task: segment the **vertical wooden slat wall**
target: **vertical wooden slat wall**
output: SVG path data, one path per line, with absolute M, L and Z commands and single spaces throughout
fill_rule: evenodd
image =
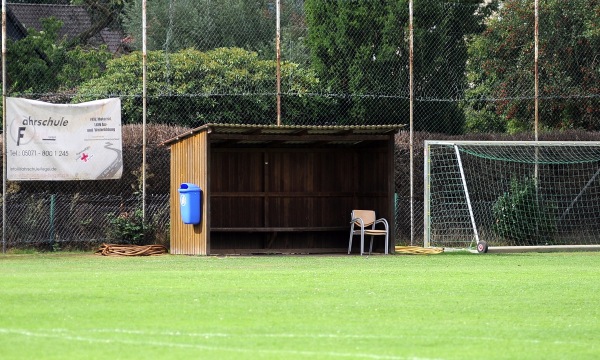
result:
M 171 219 L 170 242 L 170 253 L 175 254 L 198 255 L 206 255 L 210 253 L 210 238 L 208 229 L 209 195 L 208 173 L 209 159 L 209 143 L 207 131 L 201 131 L 181 141 L 176 142 L 171 145 L 170 194 L 170 215 Z M 181 218 L 179 199 L 179 188 L 182 183 L 192 183 L 199 186 L 202 190 L 201 211 L 201 223 L 197 225 L 184 224 Z

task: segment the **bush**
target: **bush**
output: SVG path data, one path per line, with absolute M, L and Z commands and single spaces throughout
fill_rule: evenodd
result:
M 508 241 L 510 245 L 538 245 L 550 243 L 553 236 L 557 232 L 556 221 L 554 214 L 552 204 L 546 202 L 536 191 L 536 181 L 533 179 L 525 179 L 520 181 L 513 178 L 510 184 L 510 189 L 498 198 L 494 204 L 493 209 L 493 215 L 494 219 L 493 230 L 496 235 Z
M 276 90 L 275 86 L 276 62 L 272 60 L 261 60 L 257 53 L 238 48 L 219 48 L 204 52 L 192 48 L 169 54 L 159 51 L 148 52 L 148 122 L 158 124 L 175 124 L 194 127 L 207 123 L 273 124 L 276 112 Z M 100 77 L 82 84 L 73 100 L 77 102 L 93 100 L 99 97 L 120 96 L 122 100 L 122 124 L 139 123 L 142 119 L 142 92 L 141 53 L 135 52 L 107 62 L 106 72 Z M 282 110 L 287 122 L 295 124 L 310 121 L 330 120 L 331 114 L 326 111 L 335 100 L 311 95 L 317 92 L 319 81 L 311 70 L 289 62 L 283 62 L 281 66 L 282 92 L 286 94 L 286 101 L 282 102 Z
M 112 214 L 108 215 L 110 225 L 107 236 L 113 243 L 137 245 L 145 245 L 151 243 L 153 239 L 154 229 L 151 223 L 144 221 L 142 211 L 143 210 L 137 209 L 131 212 L 123 212 L 117 215 Z

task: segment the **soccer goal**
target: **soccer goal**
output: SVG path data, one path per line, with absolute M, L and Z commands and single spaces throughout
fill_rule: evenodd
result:
M 424 182 L 424 247 L 475 249 L 481 252 L 511 248 L 515 250 L 530 248 L 538 249 L 565 248 L 600 250 L 600 142 L 506 141 L 425 141 Z

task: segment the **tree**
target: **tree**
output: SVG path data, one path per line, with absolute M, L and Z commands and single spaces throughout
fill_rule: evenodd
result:
M 310 54 L 306 45 L 307 28 L 306 19 L 304 8 L 304 0 L 281 0 L 280 22 L 281 30 L 280 38 L 281 42 L 281 53 L 282 59 L 303 65 L 310 65 Z M 275 30 L 276 23 L 274 18 L 271 26 L 273 30 L 273 37 L 271 43 L 262 52 L 263 58 L 276 59 Z
M 157 50 L 161 49 L 172 52 L 191 47 L 201 50 L 207 50 L 220 47 L 241 47 L 251 50 L 258 51 L 272 42 L 275 36 L 275 10 L 270 0 L 164 0 L 158 0 L 147 3 L 147 49 Z M 141 49 L 141 14 L 142 0 L 131 0 L 125 7 L 123 14 L 123 25 L 127 32 L 133 36 L 136 46 Z
M 92 21 L 91 27 L 74 37 L 68 44 L 69 47 L 80 45 L 84 45 L 94 36 L 106 27 L 112 26 L 118 28 L 117 20 L 125 4 L 125 0 L 74 0 L 73 3 L 80 5 L 87 5 Z
M 600 14 L 600 1 L 578 0 L 567 1 L 549 0 L 540 2 L 539 15 L 540 38 L 538 67 L 539 71 L 539 116 L 541 127 L 549 129 L 562 129 L 577 128 L 600 131 L 600 63 L 597 58 L 600 47 L 600 31 L 598 25 Z M 469 77 L 473 87 L 468 92 L 466 105 L 469 128 L 477 131 L 502 130 L 510 132 L 532 131 L 534 122 L 534 9 L 531 1 L 505 0 L 498 12 L 488 19 L 486 31 L 475 36 L 469 45 Z
M 203 51 L 221 47 L 238 47 L 257 52 L 262 59 L 276 59 L 276 9 L 274 0 L 158 0 L 147 3 L 147 48 L 153 50 L 162 50 L 172 52 L 187 48 L 193 48 Z M 304 12 L 304 0 L 281 0 L 280 29 L 282 59 L 302 65 L 308 65 L 310 58 L 305 43 L 307 29 Z M 141 0 L 129 0 L 121 18 L 126 31 L 134 41 L 134 48 L 141 49 L 141 35 L 142 25 Z
M 148 122 L 187 126 L 198 126 L 205 123 L 240 123 L 273 124 L 276 118 L 275 103 L 275 60 L 261 60 L 257 53 L 238 48 L 219 48 L 203 52 L 193 49 L 181 50 L 166 57 L 163 51 L 149 51 L 147 55 L 148 61 Z M 142 118 L 142 107 L 140 95 L 142 91 L 142 81 L 141 52 L 135 52 L 108 62 L 105 73 L 100 77 L 82 85 L 73 101 L 78 102 L 109 96 L 122 96 L 122 123 L 139 123 Z M 303 95 L 314 92 L 318 82 L 313 72 L 293 63 L 283 62 L 281 70 L 286 86 L 294 96 L 287 96 L 282 106 L 283 119 L 289 124 L 305 124 L 319 121 L 327 117 L 328 99 L 311 99 Z
M 82 82 L 99 76 L 106 62 L 112 56 L 104 46 L 98 49 L 85 49 L 79 46 L 69 49 L 63 41 L 58 41 L 58 33 L 62 25 L 60 21 L 51 18 L 42 20 L 43 29 L 39 31 L 30 28 L 26 37 L 17 41 L 7 41 L 7 70 L 9 82 L 8 91 L 14 93 L 31 93 L 42 94 L 50 92 L 56 92 L 67 91 L 77 86 Z
M 367 0 L 345 1 L 306 0 L 305 7 L 309 31 L 308 44 L 312 55 L 313 65 L 325 86 L 325 91 L 341 98 L 339 112 L 352 123 L 407 123 L 409 115 L 408 90 L 409 77 L 408 68 L 409 55 L 408 46 L 408 1 L 377 1 Z M 465 36 L 480 30 L 486 6 L 481 5 L 482 1 L 462 1 L 450 3 L 429 0 L 415 2 L 415 52 L 415 93 L 420 100 L 415 106 L 415 129 L 451 133 L 462 132 L 463 115 L 455 102 L 441 101 L 461 97 L 465 82 L 464 71 L 467 58 Z M 447 51 L 448 46 L 452 48 L 452 52 Z
M 117 20 L 126 0 L 11 0 L 10 3 L 22 4 L 65 5 L 85 5 L 91 17 L 92 23 L 91 27 L 72 37 L 70 41 L 65 44 L 66 47 L 71 48 L 86 45 L 87 41 L 105 28 L 110 26 L 114 27 L 118 27 Z
M 53 19 L 47 19 L 42 21 L 42 30 L 38 31 L 31 29 L 28 30 L 28 35 L 23 39 L 16 41 L 9 40 L 7 43 L 7 66 L 8 88 L 10 92 L 37 92 L 42 93 L 57 87 L 56 80 L 54 76 L 59 70 L 60 65 L 55 61 L 65 50 L 56 44 L 58 41 L 58 32 L 62 25 L 62 23 Z
M 72 2 L 69 0 L 11 0 L 10 3 L 27 4 L 51 4 L 64 5 L 68 5 Z

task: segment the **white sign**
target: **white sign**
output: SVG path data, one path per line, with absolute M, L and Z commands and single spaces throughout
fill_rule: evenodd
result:
M 7 180 L 82 180 L 117 179 L 121 177 L 123 168 L 122 152 L 121 105 L 119 98 L 100 100 L 77 104 L 52 104 L 39 101 L 8 97 L 6 101 Z

